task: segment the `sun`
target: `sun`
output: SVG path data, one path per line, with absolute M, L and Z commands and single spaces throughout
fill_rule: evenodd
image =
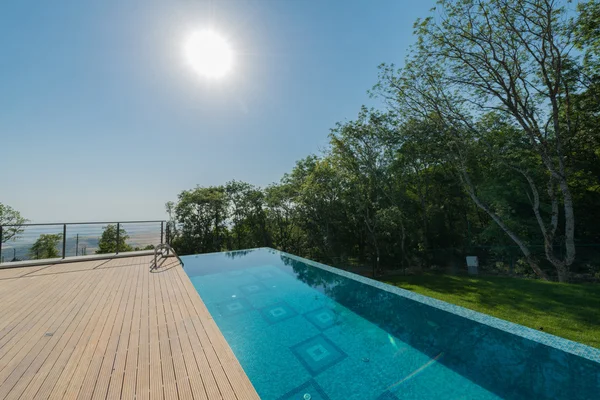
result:
M 196 72 L 205 77 L 211 79 L 216 79 L 224 77 L 231 70 L 233 59 L 233 53 L 229 44 L 224 38 L 214 31 L 208 30 L 193 32 L 186 41 L 184 50 L 187 59 L 191 66 Z

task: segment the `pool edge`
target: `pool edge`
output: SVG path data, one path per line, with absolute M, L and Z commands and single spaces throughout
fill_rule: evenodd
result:
M 195 287 L 189 276 L 186 272 L 183 266 L 179 271 L 182 281 L 188 292 L 188 296 L 196 296 L 198 305 L 205 314 L 206 321 L 200 320 L 201 325 L 205 327 L 207 335 L 211 329 L 216 329 L 218 336 L 208 337 L 209 342 L 213 345 L 213 350 L 218 357 L 214 344 L 214 340 L 218 340 L 222 343 L 217 344 L 222 347 L 230 364 L 228 366 L 232 368 L 235 372 L 239 374 L 238 379 L 242 380 L 237 382 L 247 386 L 241 387 L 243 393 L 234 393 L 234 395 L 243 394 L 243 399 L 261 399 L 257 391 L 224 335 L 208 309 L 201 296 Z M 225 368 L 226 365 L 222 365 L 224 371 L 233 388 L 233 383 Z M 209 324 L 206 327 L 205 323 Z M 194 300 L 190 297 L 193 302 Z
M 310 265 L 360 282 L 383 290 L 436 308 L 471 320 L 521 337 L 595 362 L 600 364 L 600 349 L 567 339 L 511 322 L 486 314 L 430 297 L 412 292 L 392 285 L 324 264 L 275 249 L 265 247 L 261 248 L 277 252 L 287 257 Z

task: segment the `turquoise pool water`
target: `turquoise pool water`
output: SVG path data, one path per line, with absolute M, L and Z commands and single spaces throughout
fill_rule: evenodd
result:
M 600 399 L 600 351 L 411 293 L 271 249 L 253 250 L 182 257 L 185 270 L 241 364 L 262 399 L 346 400 L 351 399 L 560 399 Z

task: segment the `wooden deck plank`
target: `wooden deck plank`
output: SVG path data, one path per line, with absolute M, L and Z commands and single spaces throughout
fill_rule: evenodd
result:
M 34 335 L 34 329 L 39 322 L 49 319 L 53 309 L 61 305 L 61 299 L 66 296 L 68 291 L 71 287 L 64 287 L 62 293 L 57 290 L 51 291 L 57 297 L 52 301 L 48 301 L 47 294 L 40 296 L 45 301 L 41 307 L 37 303 L 21 310 L 16 311 L 13 315 L 8 315 L 1 324 L 2 328 L 0 331 L 0 371 L 3 367 L 7 356 L 15 347 L 24 346 L 27 341 L 26 335 Z
M 161 282 L 164 277 L 164 272 L 154 273 L 154 282 L 156 301 L 156 308 L 160 349 L 161 364 L 164 398 L 169 400 L 172 399 L 178 399 L 178 395 L 173 361 L 172 357 L 171 344 L 169 338 L 167 326 L 165 306 L 165 298 L 163 295 Z
M 39 312 L 39 308 L 38 303 L 40 298 L 49 299 L 56 291 L 60 290 L 60 286 L 52 284 L 58 277 L 50 277 L 47 283 L 51 286 L 48 289 L 42 284 L 44 280 L 38 279 L 31 279 L 26 281 L 27 285 L 27 290 L 23 290 L 23 282 L 19 280 L 18 290 L 19 294 L 9 298 L 1 309 L 0 316 L 0 338 L 4 337 L 10 330 L 20 323 L 26 323 L 28 316 L 32 313 Z
M 174 271 L 179 275 L 179 282 L 187 288 L 186 292 L 188 296 L 190 303 L 195 309 L 200 319 L 201 326 L 196 326 L 196 331 L 199 335 L 208 358 L 211 363 L 217 358 L 222 365 L 222 369 L 216 368 L 213 369 L 213 374 L 217 377 L 221 374 L 221 370 L 225 373 L 232 386 L 236 388 L 235 392 L 237 397 L 241 399 L 250 399 L 257 398 L 256 391 L 248 379 L 228 344 L 218 329 L 215 322 L 185 273 L 181 268 Z M 229 388 L 222 377 L 218 377 L 223 383 L 218 386 L 221 390 Z M 223 398 L 233 398 L 231 392 L 222 392 Z
M 181 292 L 182 297 L 185 302 L 184 312 L 186 316 L 185 320 L 187 329 L 189 333 L 189 337 L 199 369 L 207 395 L 209 399 L 222 399 L 222 397 L 215 377 L 211 369 L 199 336 L 196 332 L 195 322 L 199 324 L 199 318 L 194 307 L 189 301 L 185 301 L 188 296 L 186 289 L 182 289 Z
M 99 311 L 109 293 L 106 289 L 110 282 L 111 274 L 102 274 L 106 276 L 98 277 L 98 283 L 97 287 L 92 295 L 84 300 L 82 308 L 65 333 L 60 338 L 53 347 L 47 346 L 48 350 L 39 354 L 7 396 L 5 400 L 16 399 L 22 396 L 29 399 L 34 397 L 44 382 L 48 379 L 48 385 L 56 381 L 73 352 L 82 335 L 88 330 L 89 323 L 97 317 L 97 309 Z M 29 382 L 25 377 L 32 377 Z M 3 394 L 0 388 L 0 396 Z
M 43 265 L 26 267 L 10 268 L 4 268 L 0 269 L 0 280 L 17 278 L 43 269 L 52 265 L 51 263 L 47 265 Z
M 157 271 L 148 271 L 154 256 L 142 256 L 37 267 L 26 267 L 13 270 L 0 270 L 0 297 L 4 300 L 0 306 L 0 398 L 13 399 L 140 399 L 205 399 L 258 399 L 258 396 L 178 261 L 174 258 L 163 259 Z
M 0 388 L 0 398 L 4 397 L 20 379 L 29 379 L 27 372 L 38 368 L 59 341 L 66 337 L 70 336 L 72 327 L 72 322 L 82 315 L 80 310 L 85 309 L 85 298 L 90 296 L 86 289 L 92 290 L 91 295 L 95 296 L 98 284 L 95 282 L 83 286 L 83 290 L 78 293 L 74 301 L 69 303 L 67 311 L 58 314 L 56 319 L 51 323 L 49 331 L 50 335 L 42 335 L 35 337 L 29 342 L 35 344 L 31 347 L 27 346 L 20 352 L 26 355 L 21 358 L 17 357 L 8 368 L 4 369 L 0 376 L 2 380 L 2 384 Z M 46 328 L 43 324 L 41 328 Z
M 10 280 L 4 280 L 0 286 L 0 296 L 2 299 L 3 306 L 0 310 L 0 316 L 12 315 L 13 310 L 9 307 L 16 305 L 17 307 L 22 306 L 21 301 L 25 298 L 31 298 L 31 296 L 44 294 L 40 290 L 35 289 L 45 286 L 45 283 L 41 280 L 34 279 L 29 281 L 31 289 L 26 291 L 22 291 L 22 282 L 18 279 L 12 279 Z
M 31 273 L 26 276 L 35 276 L 55 274 L 59 274 L 71 272 L 86 271 L 94 269 L 104 264 L 109 262 L 109 260 L 93 260 L 89 261 L 85 261 L 69 263 L 56 264 L 39 270 Z
M 116 366 L 117 359 L 121 361 L 125 347 L 121 336 L 123 329 L 130 325 L 131 321 L 126 319 L 127 313 L 132 306 L 133 297 L 137 284 L 136 277 L 138 271 L 132 268 L 134 273 L 129 286 L 125 291 L 125 295 L 119 308 L 118 313 L 117 320 L 113 328 L 106 350 L 103 361 L 92 397 L 94 399 L 104 399 L 108 398 L 108 392 L 112 383 L 112 390 L 111 395 L 114 395 L 118 386 L 119 396 L 122 385 L 122 376 L 119 381 L 118 377 L 113 378 L 113 371 L 119 372 L 116 368 L 121 366 Z M 119 348 L 121 350 L 118 355 Z
M 109 278 L 110 286 L 105 289 L 107 293 L 107 298 L 102 304 L 98 304 L 97 310 L 100 311 L 89 325 L 88 329 L 81 337 L 76 347 L 64 366 L 58 378 L 54 381 L 48 378 L 33 397 L 29 397 L 35 399 L 46 399 L 54 395 L 61 398 L 65 397 L 65 393 L 71 385 L 76 385 L 78 389 L 87 370 L 89 359 L 89 355 L 93 350 L 93 345 L 97 343 L 98 337 L 101 333 L 103 328 L 116 300 L 119 296 L 119 292 L 120 284 L 115 285 L 115 280 L 118 275 L 118 271 L 113 271 Z
M 135 394 L 137 400 L 145 400 L 149 399 L 150 392 L 149 337 L 149 273 L 144 273 L 143 276 L 140 314 L 139 319 L 138 357 L 137 362 L 137 368 Z
M 0 295 L 4 301 L 3 302 L 4 305 L 8 305 L 9 301 L 11 302 L 15 299 L 23 296 L 27 294 L 31 295 L 31 294 L 36 292 L 32 291 L 28 293 L 21 290 L 22 286 L 21 280 L 17 279 L 12 279 L 8 280 L 3 280 L 1 286 Z M 47 284 L 41 280 L 34 280 L 29 281 L 31 287 L 37 287 L 44 286 Z M 0 311 L 2 313 L 6 313 L 6 308 L 3 307 Z
M 188 322 L 190 315 L 187 309 L 187 305 L 184 301 L 181 291 L 181 288 L 175 280 L 171 278 L 170 283 L 172 296 L 170 300 L 175 312 L 175 317 L 178 322 L 177 327 L 179 331 L 179 335 L 191 387 L 194 399 L 220 399 L 221 397 L 211 372 L 206 370 L 206 381 L 210 381 L 212 385 L 212 396 L 209 397 L 202 374 L 202 362 L 205 362 L 205 357 L 202 359 L 199 353 L 198 358 L 195 356 L 196 352 L 204 354 L 200 346 L 194 347 L 190 338 L 194 332 L 190 330 L 190 325 Z
M 192 318 L 192 321 L 195 327 L 195 330 L 200 340 L 213 375 L 218 385 L 222 397 L 227 400 L 237 398 L 232 388 L 228 378 L 218 357 L 216 352 L 207 335 L 207 331 L 201 318 Z
M 148 273 L 148 286 L 149 296 L 148 309 L 149 349 L 150 373 L 150 380 L 151 384 L 150 393 L 150 400 L 162 400 L 164 397 L 162 367 L 158 326 L 158 320 L 156 298 L 155 282 L 158 278 L 156 273 Z
M 184 360 L 179 334 L 177 327 L 177 321 L 174 314 L 173 305 L 169 288 L 170 287 L 171 271 L 166 271 L 160 275 L 161 277 L 161 288 L 167 325 L 167 330 L 171 347 L 175 376 L 179 398 L 182 400 L 193 399 L 190 383 L 188 379 L 186 366 Z
M 98 378 L 106 356 L 110 357 L 110 354 L 107 354 L 107 348 L 113 331 L 118 324 L 119 311 L 123 306 L 123 302 L 126 297 L 128 289 L 130 286 L 135 269 L 128 269 L 121 272 L 120 278 L 123 284 L 120 288 L 119 296 L 115 303 L 115 307 L 112 311 L 111 317 L 105 325 L 96 345 L 87 370 L 80 387 L 78 388 L 71 384 L 64 398 L 76 398 L 87 399 L 91 398 L 94 391 L 98 383 Z M 54 392 L 50 397 L 54 399 Z
M 132 398 L 135 396 L 137 385 L 138 360 L 139 354 L 139 347 L 140 327 L 142 308 L 142 298 L 144 277 L 148 272 L 141 266 L 135 266 L 141 272 L 138 281 L 139 283 L 136 289 L 131 326 L 129 334 L 129 343 L 126 352 L 126 358 L 124 368 L 124 375 L 122 393 L 122 398 Z
M 29 351 L 43 335 L 54 332 L 57 326 L 68 313 L 72 309 L 76 306 L 69 296 L 73 293 L 80 294 L 86 286 L 90 286 L 90 282 L 74 282 L 74 284 L 69 286 L 64 284 L 62 294 L 59 290 L 58 298 L 56 302 L 46 301 L 44 306 L 39 308 L 39 312 L 35 313 L 33 317 L 24 320 L 0 340 L 0 384 L 5 378 L 4 372 L 10 369 L 15 363 L 10 361 L 16 357 L 16 362 L 19 362 L 18 354 L 26 355 Z

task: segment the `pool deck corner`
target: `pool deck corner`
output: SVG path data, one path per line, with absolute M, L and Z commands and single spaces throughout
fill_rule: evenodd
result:
M 258 395 L 177 259 L 172 257 L 165 259 L 157 271 L 149 271 L 153 256 L 147 256 L 81 261 L 65 264 L 49 264 L 0 270 L 0 399 L 92 398 L 115 399 L 259 399 Z

